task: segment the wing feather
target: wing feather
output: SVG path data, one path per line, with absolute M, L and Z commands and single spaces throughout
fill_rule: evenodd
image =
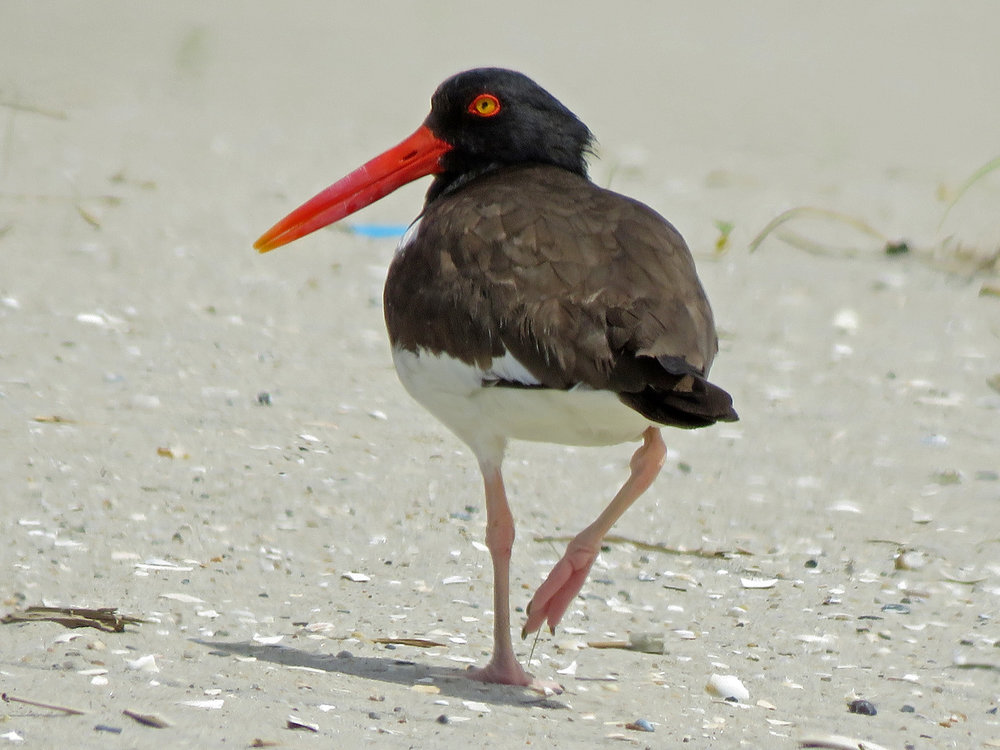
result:
M 713 318 L 690 253 L 680 234 L 661 216 L 643 204 L 599 187 L 578 175 L 547 166 L 508 167 L 475 179 L 461 190 L 429 203 L 422 218 L 417 237 L 395 260 L 386 285 L 386 318 L 393 344 L 412 350 L 446 351 L 488 371 L 493 362 L 509 356 L 541 386 L 557 389 L 580 387 L 614 391 L 628 405 L 655 421 L 689 428 L 736 418 L 729 394 L 705 380 L 718 347 Z

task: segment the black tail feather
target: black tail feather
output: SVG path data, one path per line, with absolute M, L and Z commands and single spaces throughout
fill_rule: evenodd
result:
M 708 426 L 720 421 L 733 422 L 739 420 L 729 393 L 708 381 L 701 374 L 682 359 L 673 357 L 665 358 L 661 357 L 656 360 L 662 369 L 663 378 L 649 378 L 643 389 L 633 392 L 620 392 L 619 397 L 624 403 L 650 419 L 666 425 L 684 428 L 696 428 Z M 649 364 L 650 358 L 642 358 Z M 651 374 L 647 366 L 646 375 Z

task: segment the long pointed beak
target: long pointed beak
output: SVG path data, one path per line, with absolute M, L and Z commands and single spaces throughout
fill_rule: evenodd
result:
M 339 220 L 386 196 L 403 185 L 424 176 L 441 172 L 440 158 L 453 147 L 436 136 L 425 124 L 397 145 L 366 163 L 321 192 L 280 220 L 254 243 L 254 247 L 262 253 L 286 244 Z

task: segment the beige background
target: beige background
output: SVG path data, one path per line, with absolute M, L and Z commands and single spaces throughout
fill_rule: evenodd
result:
M 793 748 L 799 738 L 831 732 L 895 747 L 997 747 L 1000 639 L 1000 304 L 995 273 L 976 271 L 1000 245 L 1000 174 L 987 176 L 944 213 L 972 171 L 1000 154 L 998 7 L 992 3 L 472 3 L 101 3 L 4 3 L 0 9 L 0 554 L 2 611 L 35 604 L 115 607 L 151 621 L 116 635 L 44 623 L 0 626 L 0 686 L 8 695 L 85 710 L 72 718 L 14 703 L 0 706 L 0 735 L 26 747 L 246 747 L 256 739 L 292 746 L 603 746 L 617 738 L 642 746 Z M 518 691 L 474 685 L 456 675 L 490 649 L 490 577 L 478 475 L 469 453 L 405 395 L 392 370 L 381 320 L 380 287 L 394 244 L 331 230 L 262 258 L 249 245 L 291 207 L 417 127 L 435 85 L 453 72 L 489 63 L 529 73 L 581 116 L 601 141 L 593 179 L 640 198 L 671 218 L 692 245 L 723 336 L 713 379 L 735 395 L 740 424 L 667 436 L 672 452 L 663 476 L 615 530 L 630 539 L 675 549 L 748 552 L 715 559 L 611 544 L 555 637 L 539 640 L 532 670 L 565 682 L 565 695 L 537 706 Z M 630 447 L 596 450 L 516 444 L 507 471 L 520 535 L 515 551 L 515 604 L 523 606 L 562 549 L 533 537 L 574 534 L 595 515 L 625 476 Z M 879 241 L 838 222 L 801 218 L 749 255 L 747 243 L 784 209 L 810 205 L 852 216 L 914 249 L 908 257 L 885 258 Z M 415 184 L 367 210 L 358 221 L 404 224 L 417 213 L 425 185 Z M 751 694 L 747 705 L 724 704 L 703 691 L 711 673 L 738 675 Z M 665 637 L 663 656 L 585 647 L 652 631 Z M 388 650 L 373 637 L 427 637 L 445 646 Z M 120 713 L 124 708 L 169 717 L 169 729 L 144 728 Z M 846 698 L 857 694 L 877 704 L 877 717 L 848 714 Z M 716 220 L 733 223 L 729 252 L 715 254 Z M 318 725 L 319 733 L 285 728 L 289 714 Z M 625 729 L 637 717 L 654 723 L 655 735 Z M 804 238 L 831 251 L 823 257 L 802 250 Z M 741 579 L 776 579 L 770 588 L 747 588 Z M 253 640 L 282 636 L 278 653 Z M 180 703 L 222 700 L 215 710 Z

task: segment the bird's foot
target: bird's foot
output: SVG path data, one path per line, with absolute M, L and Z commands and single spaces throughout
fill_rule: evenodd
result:
M 484 682 L 526 687 L 543 695 L 558 694 L 563 693 L 563 688 L 558 682 L 537 679 L 523 669 L 523 667 L 511 656 L 509 659 L 503 660 L 493 659 L 484 668 L 470 668 L 465 675 L 470 679 Z
M 529 634 L 538 630 L 544 622 L 548 623 L 550 632 L 554 633 L 555 628 L 568 608 L 570 603 L 580 591 L 592 565 L 597 555 L 597 548 L 577 541 L 578 537 L 570 543 L 564 556 L 558 562 L 534 595 L 526 610 L 528 618 L 521 632 L 522 640 Z

